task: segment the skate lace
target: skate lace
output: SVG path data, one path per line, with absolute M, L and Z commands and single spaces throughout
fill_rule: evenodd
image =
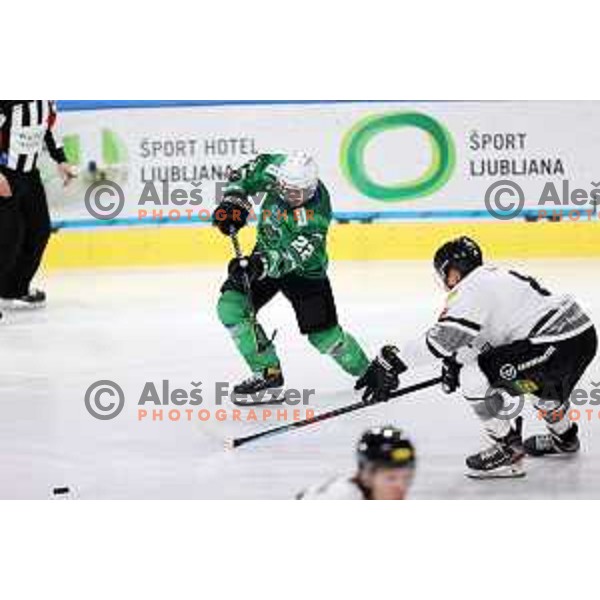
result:
M 482 451 L 480 457 L 481 455 L 482 460 L 486 461 L 496 457 L 502 453 L 502 448 L 499 444 L 495 444 L 487 448 Z
M 536 441 L 536 445 L 538 449 L 544 451 L 553 449 L 554 443 L 553 437 L 549 434 L 542 434 L 537 436 Z
M 262 374 L 253 374 L 253 375 L 245 379 L 241 382 L 241 386 L 249 386 L 259 382 L 260 380 L 261 382 L 263 378 Z

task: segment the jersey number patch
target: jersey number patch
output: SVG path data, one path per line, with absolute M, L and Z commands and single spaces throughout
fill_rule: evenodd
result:
M 291 245 L 298 254 L 303 261 L 308 259 L 313 253 L 315 249 L 314 245 L 304 236 L 301 235 L 292 240 Z

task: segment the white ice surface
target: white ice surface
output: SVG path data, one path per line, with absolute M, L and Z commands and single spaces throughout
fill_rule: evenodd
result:
M 190 381 L 203 381 L 204 408 L 214 412 L 214 382 L 238 380 L 248 374 L 213 309 L 223 273 L 221 268 L 177 268 L 160 270 L 111 270 L 53 273 L 44 281 L 50 304 L 44 311 L 8 313 L 0 327 L 0 498 L 49 498 L 53 486 L 70 486 L 76 498 L 290 498 L 301 488 L 352 468 L 354 440 L 369 425 L 391 423 L 404 427 L 416 443 L 420 459 L 412 498 L 600 498 L 600 418 L 596 407 L 593 420 L 581 422 L 583 452 L 575 458 L 528 461 L 528 475 L 524 480 L 480 482 L 464 478 L 464 457 L 482 446 L 478 421 L 458 395 L 446 396 L 439 390 L 428 391 L 227 452 L 221 447 L 224 437 L 247 434 L 278 423 L 220 421 L 138 422 L 137 403 L 145 382 L 170 379 L 172 387 L 190 388 Z M 359 339 L 371 355 L 385 341 L 401 341 L 423 330 L 438 314 L 442 298 L 426 262 L 337 263 L 331 270 L 341 323 Z M 260 313 L 267 331 L 278 330 L 276 341 L 289 387 L 317 389 L 311 407 L 321 410 L 356 401 L 351 381 L 329 358 L 320 356 L 298 332 L 290 306 L 280 297 Z M 522 262 L 520 269 L 542 277 L 549 288 L 574 293 L 598 323 L 600 315 L 599 261 Z M 99 421 L 87 414 L 83 399 L 87 387 L 99 379 L 115 380 L 126 392 L 125 410 L 112 421 Z M 584 376 L 583 386 L 600 380 L 598 361 Z M 542 429 L 530 410 L 527 431 Z

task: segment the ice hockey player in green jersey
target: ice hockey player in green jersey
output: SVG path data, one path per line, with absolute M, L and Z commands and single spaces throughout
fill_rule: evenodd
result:
M 318 176 L 318 168 L 312 157 L 302 152 L 290 154 L 262 154 L 231 173 L 222 198 L 213 215 L 213 222 L 225 236 L 234 234 L 246 224 L 253 207 L 253 201 L 260 199 L 260 212 L 257 216 L 257 242 L 250 256 L 229 261 L 227 281 L 222 286 L 217 308 L 219 319 L 230 333 L 237 348 L 252 371 L 252 376 L 233 388 L 235 394 L 253 394 L 281 387 L 284 382 L 281 366 L 273 341 L 269 340 L 261 326 L 253 318 L 253 311 L 258 311 L 281 291 L 294 309 L 300 331 L 319 352 L 331 356 L 344 371 L 355 377 L 360 377 L 370 363 L 357 341 L 339 325 L 334 297 L 327 274 L 328 259 L 326 244 L 331 217 L 331 205 L 328 191 Z M 248 283 L 251 291 L 250 300 L 246 293 Z

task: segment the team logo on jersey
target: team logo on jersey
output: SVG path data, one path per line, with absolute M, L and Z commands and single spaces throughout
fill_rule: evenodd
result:
M 509 381 L 514 380 L 517 376 L 517 369 L 514 365 L 510 363 L 506 363 L 500 368 L 499 373 L 502 379 Z

